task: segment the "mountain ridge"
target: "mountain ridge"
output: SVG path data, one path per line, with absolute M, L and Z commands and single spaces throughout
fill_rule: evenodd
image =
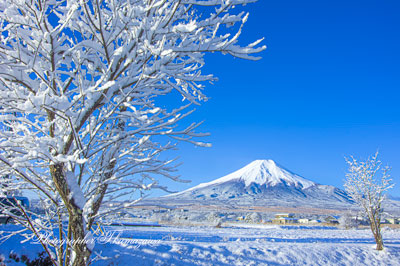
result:
M 289 171 L 275 163 L 273 160 L 256 160 L 242 168 L 230 174 L 226 175 L 222 177 L 209 182 L 200 184 L 192 188 L 188 189 L 189 190 L 197 189 L 206 186 L 235 180 L 239 180 L 244 181 L 246 186 L 252 185 L 250 183 L 255 183 L 261 185 L 265 184 L 275 186 L 275 185 L 284 183 L 301 187 L 306 188 L 318 184 L 314 182 L 306 179 Z
M 294 207 L 298 206 L 321 207 L 321 205 L 332 208 L 348 208 L 353 202 L 346 192 L 338 188 L 328 185 L 322 185 L 300 176 L 290 171 L 271 160 L 256 160 L 241 168 L 220 178 L 204 183 L 198 185 L 180 192 L 161 197 L 172 201 L 212 203 L 220 202 L 228 204 L 247 205 L 280 206 Z

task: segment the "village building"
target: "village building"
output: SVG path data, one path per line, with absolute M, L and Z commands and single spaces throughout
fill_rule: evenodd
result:
M 298 223 L 298 219 L 294 218 L 294 214 L 290 213 L 283 213 L 279 214 L 275 214 L 275 218 L 272 221 L 273 223 L 278 224 L 293 224 Z
M 386 218 L 385 221 L 385 223 L 390 224 L 400 224 L 400 218 Z
M 275 214 L 275 218 L 294 218 L 294 214 L 292 213 L 277 213 L 279 214 Z
M 298 218 L 298 223 L 305 224 L 309 223 L 310 221 L 310 219 L 306 218 L 300 218 L 299 220 Z

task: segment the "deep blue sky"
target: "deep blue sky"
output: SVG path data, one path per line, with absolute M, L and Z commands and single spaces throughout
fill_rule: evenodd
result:
M 310 0 L 300 1 L 296 0 L 274 1 L 261 0 L 244 8 L 251 14 L 240 41 L 245 44 L 265 36 L 264 44 L 269 47 L 261 54 L 262 58 L 258 63 L 215 54 L 207 55 L 203 72 L 216 74 L 220 81 L 206 87 L 205 93 L 212 98 L 200 107 L 190 120 L 205 122 L 201 129 L 212 134 L 206 140 L 213 144 L 212 148 L 198 148 L 183 143 L 176 153 L 184 164 L 179 169 L 180 177 L 192 180 L 191 184 L 169 183 L 170 188 L 178 191 L 218 178 L 242 167 L 256 159 L 272 159 L 293 172 L 319 183 L 342 187 L 347 167 L 343 156 L 352 155 L 365 159 L 379 148 L 381 161 L 391 166 L 394 181 L 398 185 L 389 193 L 400 196 L 400 10 L 400 1 Z

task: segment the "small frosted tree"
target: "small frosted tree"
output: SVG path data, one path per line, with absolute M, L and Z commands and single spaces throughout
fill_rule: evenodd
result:
M 346 213 L 342 215 L 341 215 L 339 219 L 339 223 L 340 227 L 345 228 L 343 229 L 348 229 L 357 228 L 359 224 L 358 223 L 357 219 L 355 219 L 354 215 L 351 214 L 353 213 Z
M 218 52 L 245 59 L 257 60 L 253 55 L 265 49 L 259 41 L 246 45 L 238 45 L 238 38 L 249 15 L 234 6 L 252 3 L 256 0 L 0 0 L 0 175 L 12 178 L 2 187 L 9 191 L 29 190 L 40 198 L 44 213 L 33 213 L 17 203 L 21 215 L 9 214 L 29 231 L 19 231 L 29 238 L 45 233 L 47 241 L 42 244 L 54 265 L 89 265 L 93 248 L 91 232 L 93 225 L 108 214 L 132 205 L 142 196 L 142 192 L 159 186 L 159 176 L 180 180 L 171 173 L 176 167 L 159 154 L 175 148 L 177 141 L 186 141 L 199 145 L 204 145 L 195 138 L 205 135 L 196 132 L 197 123 L 182 126 L 181 121 L 193 111 L 191 106 L 207 99 L 203 92 L 205 82 L 214 81 L 215 77 L 201 73 L 205 53 Z
M 246 222 L 251 223 L 259 223 L 263 220 L 262 219 L 261 215 L 257 212 L 252 212 L 254 213 L 250 213 L 246 215 L 245 220 Z
M 352 157 L 345 159 L 349 167 L 344 186 L 346 191 L 361 208 L 361 209 L 368 218 L 371 230 L 377 244 L 376 249 L 382 251 L 384 246 L 381 231 L 381 215 L 383 210 L 382 203 L 386 197 L 385 192 L 389 189 L 393 187 L 389 173 L 390 167 L 382 167 L 382 163 L 378 159 L 378 151 L 374 156 L 370 157 L 365 161 L 359 161 Z

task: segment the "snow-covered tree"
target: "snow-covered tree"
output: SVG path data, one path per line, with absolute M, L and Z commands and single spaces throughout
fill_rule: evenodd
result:
M 194 139 L 204 135 L 194 132 L 200 124 L 194 123 L 186 127 L 176 124 L 193 112 L 192 105 L 206 100 L 203 90 L 205 83 L 216 79 L 211 75 L 203 75 L 204 53 L 219 52 L 244 59 L 257 60 L 252 55 L 266 49 L 257 42 L 239 46 L 238 39 L 249 15 L 234 6 L 248 4 L 256 0 L 0 0 L 0 142 L 0 176 L 10 176 L 14 182 L 8 182 L 6 188 L 12 190 L 30 190 L 40 198 L 44 213 L 31 214 L 29 210 L 22 208 L 21 214 L 14 217 L 31 232 L 27 238 L 47 232 L 49 240 L 67 241 L 65 245 L 58 245 L 56 241 L 42 241 L 43 246 L 55 265 L 85 265 L 89 263 L 92 251 L 91 230 L 94 223 L 106 214 L 131 205 L 142 196 L 141 191 L 159 187 L 157 179 L 160 175 L 176 180 L 180 180 L 170 172 L 174 170 L 173 162 L 160 157 L 163 151 L 174 149 L 177 141 L 186 141 L 199 145 L 207 145 Z
M 352 213 L 346 213 L 342 215 L 341 215 L 338 221 L 341 228 L 347 229 L 351 229 L 356 228 L 358 227 L 359 223 L 356 218 L 357 217 L 356 215 L 352 215 Z
M 383 250 L 383 241 L 381 231 L 381 215 L 383 210 L 382 203 L 385 198 L 385 192 L 389 189 L 393 187 L 389 173 L 390 167 L 382 167 L 382 163 L 378 159 L 378 151 L 376 154 L 364 161 L 359 161 L 352 157 L 346 159 L 349 168 L 344 185 L 346 191 L 361 208 L 361 209 L 368 218 L 371 230 L 374 236 L 377 245 L 376 250 Z
M 245 221 L 249 223 L 259 223 L 263 220 L 262 219 L 261 215 L 257 212 L 252 212 L 254 213 L 248 213 L 245 218 Z

